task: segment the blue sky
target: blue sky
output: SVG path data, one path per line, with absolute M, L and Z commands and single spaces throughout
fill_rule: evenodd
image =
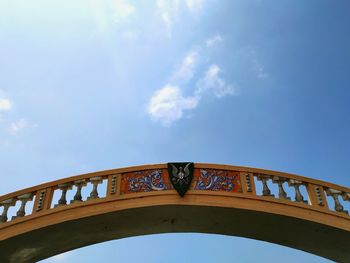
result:
M 349 1 L 312 0 L 308 1 L 263 1 L 259 0 L 223 1 L 208 0 L 130 1 L 125 0 L 89 1 L 0 0 L 0 152 L 1 178 L 0 193 L 6 193 L 41 183 L 81 173 L 133 165 L 174 161 L 208 162 L 257 167 L 294 173 L 349 186 L 350 138 L 350 66 Z M 265 262 L 279 262 L 282 256 L 288 262 L 320 262 L 324 259 L 295 250 L 262 242 L 223 236 L 170 234 L 118 240 L 70 252 L 45 262 L 91 262 L 119 256 L 126 262 L 170 262 L 171 247 L 185 242 L 197 248 L 186 256 L 193 262 L 213 262 L 221 251 L 219 262 L 233 262 L 239 254 L 239 262 L 255 262 L 264 258 Z M 251 247 L 258 253 L 248 253 Z M 135 254 L 135 245 L 140 252 Z

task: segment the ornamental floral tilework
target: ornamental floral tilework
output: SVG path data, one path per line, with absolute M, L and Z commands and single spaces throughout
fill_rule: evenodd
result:
M 196 169 L 195 174 L 195 180 L 196 180 L 194 188 L 196 190 L 207 190 L 216 191 L 237 192 L 241 192 L 242 190 L 240 182 L 239 172 L 235 171 L 224 170 L 208 169 Z
M 159 191 L 172 189 L 171 183 L 169 181 L 169 177 L 167 171 L 164 169 L 157 169 L 155 170 L 148 170 L 126 173 L 122 174 L 121 185 L 121 194 L 135 193 L 144 192 Z

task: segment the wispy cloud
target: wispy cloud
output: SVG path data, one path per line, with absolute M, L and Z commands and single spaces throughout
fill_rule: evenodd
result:
M 35 128 L 39 125 L 30 123 L 26 120 L 27 119 L 21 118 L 16 121 L 13 121 L 13 119 L 6 117 L 5 119 L 5 112 L 11 111 L 13 107 L 13 102 L 9 98 L 6 93 L 2 90 L 0 90 L 0 120 L 1 124 L 0 129 L 4 129 L 6 131 L 10 134 L 14 135 L 20 132 L 25 129 L 30 128 Z M 9 115 L 13 118 L 13 114 Z
M 257 59 L 253 59 L 253 70 L 255 71 L 256 75 L 257 78 L 260 79 L 264 79 L 269 78 L 269 73 L 267 72 L 266 71 L 264 67 L 261 62 L 260 63 Z
M 135 6 L 123 0 L 114 0 L 114 15 L 115 21 L 119 22 L 120 21 L 126 19 L 135 13 L 136 8 L 135 7 Z
M 150 100 L 148 107 L 148 112 L 153 120 L 161 122 L 164 126 L 169 126 L 175 121 L 179 120 L 183 115 L 184 110 L 194 109 L 198 104 L 198 98 L 193 96 L 191 97 L 182 97 L 181 91 L 179 87 L 170 85 L 169 84 L 154 93 Z
M 195 67 L 197 64 L 199 59 L 199 55 L 197 51 L 190 51 L 184 58 L 182 61 L 182 62 L 178 68 L 177 68 L 173 74 L 172 79 L 173 80 L 182 80 L 187 81 L 191 79 L 193 77 L 194 73 Z
M 3 117 L 1 113 L 4 112 L 10 111 L 12 109 L 13 105 L 12 101 L 6 96 L 5 91 L 4 93 L 1 89 L 0 92 L 0 122 L 4 121 L 3 120 Z
M 23 118 L 15 122 L 13 122 L 11 123 L 9 129 L 10 133 L 15 134 L 22 130 L 28 126 L 28 122 L 24 119 Z
M 7 111 L 11 110 L 12 106 L 12 104 L 11 100 L 10 100 L 6 98 L 0 98 L 0 111 Z
M 167 35 L 170 37 L 172 33 L 172 27 L 175 19 L 176 20 L 177 19 L 179 10 L 180 1 L 178 0 L 157 0 L 156 3 L 157 8 L 157 12 L 162 20 L 166 28 Z
M 158 121 L 167 127 L 184 116 L 185 112 L 196 108 L 205 96 L 214 96 L 217 98 L 221 98 L 232 95 L 236 95 L 237 91 L 235 87 L 224 79 L 222 70 L 220 66 L 214 63 L 205 65 L 208 59 L 201 59 L 202 56 L 207 58 L 207 54 L 202 54 L 215 44 L 223 41 L 223 39 L 220 35 L 216 35 L 195 48 L 190 50 L 184 57 L 175 69 L 171 76 L 169 83 L 162 88 L 156 91 L 151 97 L 147 107 L 147 112 L 154 121 Z M 185 86 L 190 84 L 195 83 L 194 87 L 192 87 L 192 95 L 185 97 L 182 94 L 181 86 Z M 204 72 L 197 73 L 196 71 L 203 69 L 203 66 L 207 68 Z M 186 90 L 191 90 L 191 87 L 186 87 Z M 201 77 L 196 79 L 196 75 Z
M 117 28 L 123 30 L 124 30 L 126 25 L 130 22 L 132 17 L 135 16 L 137 9 L 134 5 L 125 0 L 108 0 L 104 1 L 94 0 L 89 0 L 91 11 L 93 15 L 96 23 L 96 27 L 91 36 L 95 36 L 96 33 L 103 34 L 108 34 Z
M 201 9 L 203 5 L 203 0 L 186 0 L 186 4 L 189 10 L 193 12 L 195 12 Z
M 265 79 L 269 77 L 269 75 L 264 69 L 261 65 L 257 70 L 258 71 L 257 74 L 257 78 L 260 79 Z
M 8 97 L 4 91 L 0 89 L 0 112 L 3 111 L 8 111 L 12 109 L 13 104 L 12 102 Z
M 31 128 L 35 128 L 39 126 L 36 124 L 29 123 L 28 121 L 23 118 L 20 119 L 11 123 L 10 124 L 8 129 L 10 133 L 14 135 L 19 133 L 20 132 L 25 129 Z
M 190 15 L 196 15 L 197 12 L 202 9 L 203 5 L 203 0 L 187 0 L 183 1 L 179 0 L 157 0 L 156 3 L 157 10 L 157 14 L 161 19 L 165 26 L 168 37 L 172 37 L 173 26 L 179 21 L 181 16 L 184 11 L 190 11 Z
M 232 85 L 231 84 L 227 84 L 225 80 L 221 77 L 219 75 L 221 70 L 219 66 L 215 64 L 211 64 L 205 73 L 204 77 L 197 82 L 195 93 L 196 96 L 201 96 L 208 92 L 212 92 L 217 98 L 221 98 L 227 95 L 234 95 L 235 91 Z
M 209 48 L 214 46 L 219 43 L 223 42 L 223 39 L 221 35 L 217 35 L 215 36 L 210 38 L 206 40 L 206 46 Z

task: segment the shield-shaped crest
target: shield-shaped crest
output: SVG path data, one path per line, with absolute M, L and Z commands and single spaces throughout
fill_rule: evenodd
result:
M 175 189 L 179 194 L 182 198 L 183 197 L 189 188 L 192 181 L 193 176 L 194 164 L 191 162 L 186 163 L 180 162 L 182 163 L 168 163 L 168 171 L 170 179 L 171 182 Z

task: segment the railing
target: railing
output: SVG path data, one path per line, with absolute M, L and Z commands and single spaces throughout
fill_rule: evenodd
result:
M 150 192 L 166 194 L 176 194 L 169 180 L 166 164 L 161 164 L 118 169 L 88 174 L 67 178 L 4 195 L 0 197 L 0 223 L 0 228 L 21 218 L 47 211 L 53 211 L 59 207 L 68 207 L 78 203 L 85 204 L 94 200 L 104 200 L 129 197 L 136 198 L 140 193 Z M 206 164 L 195 164 L 194 178 L 188 194 L 197 193 L 215 194 L 220 192 L 229 195 L 271 200 L 296 206 L 300 206 L 344 217 L 349 217 L 348 211 L 344 207 L 349 206 L 350 198 L 350 189 L 329 183 L 290 174 L 251 168 Z

